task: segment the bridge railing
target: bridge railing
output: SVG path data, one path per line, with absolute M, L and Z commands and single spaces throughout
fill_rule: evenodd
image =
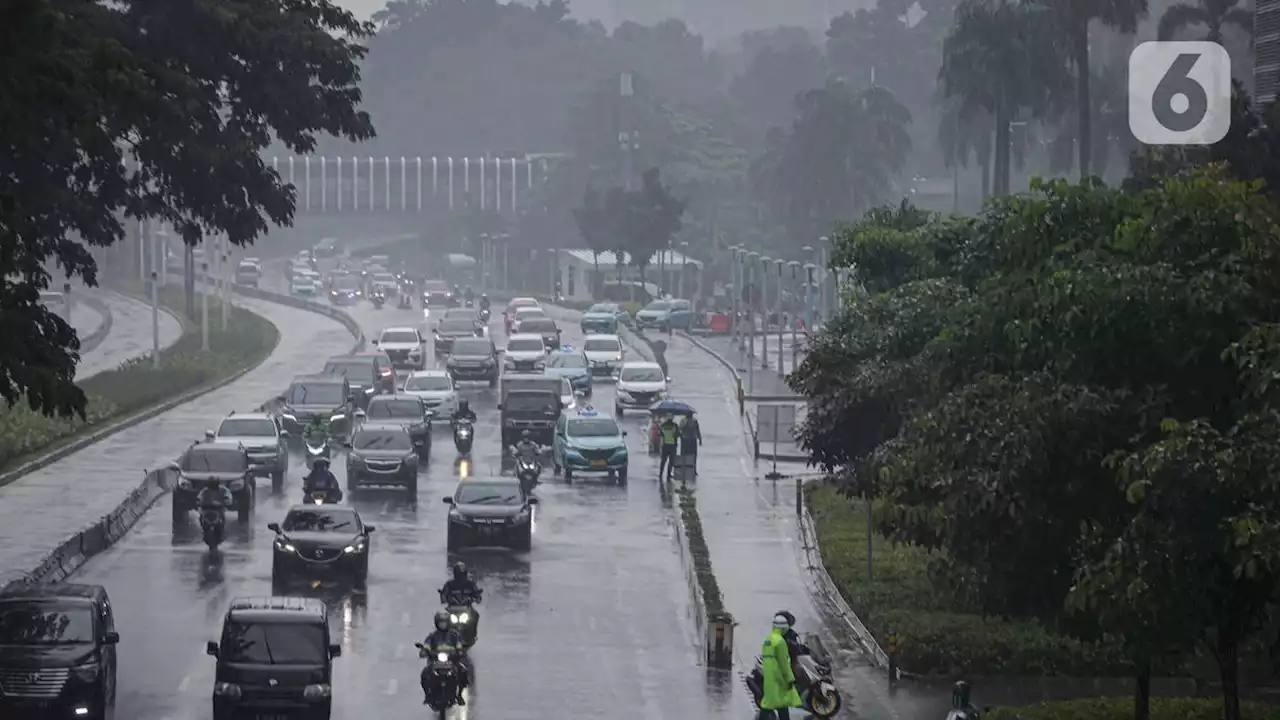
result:
M 495 158 L 334 156 L 322 157 L 274 157 L 268 158 L 269 164 L 287 181 L 297 188 L 297 211 L 302 212 L 421 212 L 425 208 L 446 206 L 450 209 L 469 206 L 508 212 L 519 207 L 520 197 L 548 175 L 548 158 Z

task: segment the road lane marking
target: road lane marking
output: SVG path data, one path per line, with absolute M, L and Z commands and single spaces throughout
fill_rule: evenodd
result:
M 178 693 L 185 693 L 190 683 L 191 677 L 188 673 L 188 675 L 184 676 L 182 680 L 178 686 Z
M 388 681 L 385 691 L 385 694 L 390 695 L 396 695 L 398 690 L 398 679 L 393 678 Z

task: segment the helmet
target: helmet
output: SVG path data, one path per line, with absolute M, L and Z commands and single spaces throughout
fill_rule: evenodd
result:
M 776 629 L 787 630 L 791 627 L 787 617 L 780 613 L 773 616 L 772 626 Z
M 464 413 L 470 411 L 469 402 L 466 398 L 459 400 L 457 410 Z
M 795 615 L 785 609 L 777 611 L 775 615 L 785 617 L 788 623 L 788 626 L 792 627 L 795 625 L 796 621 Z
M 437 630 L 444 630 L 448 629 L 451 620 L 450 615 L 446 610 L 438 610 L 434 616 L 434 625 Z
M 467 575 L 467 569 L 465 563 L 460 561 L 455 563 L 452 569 L 454 580 L 460 580 L 465 579 Z
M 970 703 L 971 689 L 969 683 L 963 680 L 959 680 L 953 686 L 952 701 L 953 709 L 965 709 Z
M 313 468 L 323 469 L 327 469 L 329 467 L 330 463 L 329 459 L 324 457 L 317 457 L 313 462 Z
M 526 440 L 527 440 L 531 437 L 531 433 L 529 429 L 524 429 L 522 432 L 522 438 Z
M 487 293 L 482 293 L 481 296 L 482 299 L 488 299 L 488 297 Z

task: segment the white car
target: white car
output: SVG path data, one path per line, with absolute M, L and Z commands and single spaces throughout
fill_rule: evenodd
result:
M 653 362 L 625 362 L 615 374 L 616 386 L 615 414 L 622 416 L 625 410 L 647 410 L 652 404 L 665 398 L 668 380 L 660 366 Z
M 577 409 L 577 395 L 573 389 L 571 381 L 567 378 L 562 378 L 562 382 L 560 396 L 562 407 L 565 412 Z
M 626 351 L 618 335 L 612 335 L 601 334 L 588 336 L 581 347 L 590 364 L 592 376 L 611 376 L 624 362 L 626 355 Z
M 296 273 L 290 281 L 290 293 L 294 295 L 312 297 L 318 293 L 320 284 L 318 276 Z
M 425 406 L 434 412 L 433 421 L 448 421 L 457 409 L 458 399 L 456 385 L 446 370 L 426 370 L 411 373 L 405 382 L 402 390 L 404 394 L 417 396 L 422 399 Z
M 510 336 L 504 352 L 504 368 L 509 371 L 524 372 L 541 372 L 544 367 L 545 360 L 548 350 L 541 335 L 536 333 L 529 334 L 515 334 Z
M 389 327 L 382 330 L 373 345 L 387 354 L 394 368 L 402 368 L 424 370 L 427 364 L 424 338 L 418 330 L 412 327 Z
M 377 273 L 372 276 L 370 280 L 370 284 L 373 290 L 380 290 L 390 297 L 399 292 L 399 283 L 394 275 L 387 273 Z
M 520 322 L 530 319 L 539 318 L 544 318 L 548 317 L 544 309 L 540 307 L 518 307 L 515 311 L 512 317 L 512 327 L 518 327 Z

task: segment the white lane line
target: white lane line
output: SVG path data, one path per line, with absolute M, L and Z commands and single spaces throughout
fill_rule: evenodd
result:
M 178 693 L 184 693 L 187 689 L 191 680 L 191 675 L 186 675 L 188 676 L 184 676 L 182 680 L 178 686 Z
M 385 691 L 385 694 L 390 695 L 396 695 L 398 690 L 398 679 L 393 678 L 388 681 Z

